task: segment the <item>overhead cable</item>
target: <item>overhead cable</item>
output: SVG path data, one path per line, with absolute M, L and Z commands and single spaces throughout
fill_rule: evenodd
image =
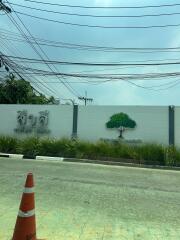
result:
M 180 23 L 174 24 L 155 25 L 151 25 L 133 26 L 117 26 L 99 25 L 93 25 L 77 23 L 61 21 L 53 19 L 45 18 L 46 17 L 41 17 L 30 14 L 25 13 L 17 11 L 13 11 L 16 13 L 33 18 L 41 20 L 50 21 L 48 22 L 58 23 L 60 24 L 73 26 L 80 27 L 96 28 L 109 29 L 144 29 L 159 28 L 163 28 L 176 27 L 180 26 Z
M 99 9 L 99 8 L 102 9 L 120 9 L 127 8 L 125 9 L 144 8 L 156 8 L 169 7 L 173 7 L 180 6 L 180 3 L 165 4 L 155 5 L 151 5 L 135 6 L 93 6 L 77 5 L 63 4 L 48 2 L 33 0 L 25 0 L 23 1 L 29 2 L 41 4 L 55 6 L 65 7 L 76 8 Z
M 12 5 L 17 6 L 23 8 L 44 12 L 57 14 L 70 16 L 85 17 L 102 18 L 136 18 L 153 17 L 171 16 L 178 15 L 180 15 L 180 12 L 161 13 L 157 14 L 150 14 L 132 15 L 102 15 L 84 14 L 76 13 L 64 12 L 52 10 L 40 8 L 29 6 L 19 4 L 10 2 L 8 2 Z
M 29 41 L 28 37 L 26 35 L 17 22 L 12 15 L 8 15 L 8 16 L 10 20 L 18 30 L 21 34 L 26 40 L 28 44 L 31 44 L 30 45 L 37 54 L 38 54 L 37 50 L 36 49 Z M 57 96 L 55 91 L 54 90 L 50 88 L 46 85 L 46 88 L 50 91 L 53 96 Z
M 37 40 L 35 39 L 34 38 L 32 34 L 31 34 L 29 30 L 25 25 L 21 19 L 18 15 L 19 14 L 15 13 L 17 17 L 28 33 L 35 42 Z M 24 38 L 27 39 L 28 42 L 42 60 L 43 62 L 44 60 L 40 52 L 35 48 L 33 44 L 29 42 L 29 40 L 25 34 L 22 36 L 26 37 Z M 77 97 L 77 96 L 74 90 L 71 86 L 69 86 L 64 82 L 63 84 L 71 93 Z M 48 59 L 48 56 L 47 55 L 38 43 L 37 42 L 37 46 L 45 57 Z M 49 64 L 45 62 L 45 63 L 50 70 L 52 70 L 51 67 L 52 66 L 47 65 Z M 60 76 L 57 76 L 60 81 L 64 81 L 60 79 Z M 9 4 L 13 10 L 14 10 L 10 4 Z M 9 3 L 8 0 L 7 2 Z
M 48 39 L 34 37 L 38 43 L 39 44 L 55 47 L 69 47 L 72 49 L 73 47 L 77 47 L 77 49 L 83 50 L 85 49 L 95 51 L 116 51 L 114 52 L 120 51 L 124 52 L 129 51 L 127 52 L 148 51 L 164 52 L 171 51 L 180 51 L 180 47 L 179 46 L 169 47 L 117 47 L 98 45 L 81 44 L 65 42 L 61 41 L 48 40 Z M 1 37 L 4 38 L 16 41 L 17 40 L 24 40 L 25 42 L 24 38 L 21 37 L 21 35 L 11 31 L 8 31 L 4 29 L 0 28 Z M 29 40 L 30 41 L 35 44 L 36 42 L 30 37 L 32 36 L 27 35 Z
M 23 60 L 23 61 L 27 61 L 35 63 L 43 63 L 52 64 L 69 65 L 73 65 L 90 66 L 94 66 L 98 67 L 105 66 L 141 66 L 159 66 L 176 65 L 180 65 L 180 61 L 174 62 L 162 62 L 144 63 L 145 62 L 138 63 L 140 62 L 132 63 L 120 63 L 114 62 L 116 63 L 107 62 L 109 63 L 99 62 L 101 63 L 95 62 L 72 62 L 68 61 L 50 60 L 42 60 L 33 58 L 29 58 L 14 56 L 8 56 L 9 58 Z

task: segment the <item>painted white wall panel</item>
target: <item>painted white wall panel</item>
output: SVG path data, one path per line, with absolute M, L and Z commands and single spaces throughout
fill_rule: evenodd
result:
M 90 106 L 84 107 L 86 106 L 80 106 L 79 109 L 78 132 L 78 136 L 82 139 L 95 140 L 101 139 L 99 138 L 116 139 L 119 134 L 117 130 L 107 129 L 105 124 L 110 118 L 114 114 L 122 112 L 128 114 L 130 118 L 136 121 L 137 125 L 136 129 L 124 131 L 124 135 L 125 139 L 138 139 L 142 140 L 146 142 L 157 142 L 165 144 L 168 144 L 168 107 L 162 107 L 140 106 Z
M 35 116 L 39 116 L 39 112 L 41 111 L 45 111 L 45 110 L 49 111 L 49 120 L 48 127 L 50 130 L 49 137 L 54 137 L 58 138 L 65 137 L 70 137 L 72 133 L 73 115 L 73 107 L 71 106 L 57 105 L 0 105 L 0 135 L 3 135 L 24 136 L 27 134 L 21 134 L 15 133 L 14 129 L 17 127 L 17 111 L 20 111 L 27 110 L 28 114 L 32 114 Z M 26 135 L 30 135 L 32 134 L 28 134 Z
M 119 132 L 116 130 L 106 128 L 106 122 L 109 121 L 110 117 L 114 114 L 122 112 L 128 114 L 130 118 L 136 121 L 137 125 L 136 129 L 125 131 L 123 135 L 125 139 L 134 140 L 141 140 L 145 142 L 154 142 L 162 144 L 168 144 L 168 133 L 169 129 L 168 122 L 168 107 L 150 106 L 79 106 L 78 119 L 78 130 L 77 134 L 80 139 L 92 141 L 96 141 L 102 138 L 107 139 L 117 139 Z M 61 105 L 6 105 L 2 104 L 0 107 L 0 135 L 23 136 L 28 136 L 25 134 L 17 134 L 14 130 L 17 126 L 17 112 L 20 111 L 27 110 L 28 114 L 32 114 L 37 117 L 40 111 L 49 111 L 49 122 L 48 127 L 50 130 L 49 137 L 61 138 L 64 137 L 70 138 L 72 133 L 73 117 L 73 106 Z M 180 107 L 175 108 L 175 141 L 180 147 L 180 124 L 178 124 L 178 118 L 180 121 Z

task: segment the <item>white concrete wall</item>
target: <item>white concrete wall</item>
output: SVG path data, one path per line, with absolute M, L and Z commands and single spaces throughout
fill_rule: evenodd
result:
M 79 106 L 78 125 L 78 137 L 82 139 L 91 140 L 95 141 L 101 138 L 110 139 L 117 139 L 118 135 L 119 134 L 117 130 L 109 129 L 106 128 L 106 122 L 109 121 L 110 117 L 114 114 L 122 112 L 128 114 L 130 118 L 136 121 L 137 127 L 133 130 L 127 130 L 124 134 L 125 139 L 139 139 L 145 142 L 153 142 L 165 144 L 168 144 L 168 128 L 169 130 L 168 121 L 168 107 L 140 106 L 90 106 L 84 107 L 86 106 Z
M 119 134 L 117 130 L 109 129 L 106 128 L 106 122 L 109 121 L 110 117 L 114 114 L 122 112 L 128 114 L 130 118 L 136 121 L 137 127 L 133 130 L 127 130 L 124 134 L 125 139 L 135 140 L 136 139 L 146 142 L 153 142 L 165 144 L 168 144 L 168 132 L 169 128 L 168 123 L 168 107 L 140 106 L 79 106 L 78 119 L 78 138 L 91 141 L 96 141 L 101 138 L 110 139 L 117 139 Z M 21 133 L 17 134 L 14 130 L 17 126 L 17 111 L 27 110 L 29 114 L 34 114 L 36 117 L 40 111 L 49 110 L 49 123 L 48 127 L 50 131 L 49 137 L 61 138 L 64 137 L 70 138 L 72 133 L 73 117 L 73 107 L 65 105 L 0 105 L 0 135 L 23 136 L 27 136 L 27 134 Z M 177 119 L 175 129 L 179 129 L 176 134 L 176 142 L 180 145 L 180 124 L 178 125 L 178 119 L 180 119 L 180 108 L 177 107 L 175 115 Z
M 21 111 L 26 110 L 28 111 L 28 114 L 32 114 L 36 116 L 38 116 L 39 111 L 43 111 L 48 110 L 49 112 L 49 122 L 48 127 L 50 130 L 49 137 L 61 138 L 64 137 L 71 137 L 72 132 L 73 116 L 73 107 L 71 106 L 59 105 L 7 105 L 1 104 L 0 107 L 0 135 L 22 136 L 27 136 L 27 135 L 23 133 L 19 134 L 20 133 L 15 133 L 14 129 L 17 127 L 17 111 Z M 31 134 L 27 134 L 29 135 L 33 135 Z

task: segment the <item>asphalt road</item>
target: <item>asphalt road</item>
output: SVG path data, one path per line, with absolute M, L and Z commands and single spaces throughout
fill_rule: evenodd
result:
M 0 240 L 9 240 L 11 239 L 20 201 L 24 183 L 27 172 L 31 171 L 34 173 L 36 188 L 36 208 L 37 230 L 38 238 L 50 240 L 138 240 L 169 240 L 180 239 L 180 172 L 175 171 L 143 169 L 122 167 L 96 165 L 90 164 L 48 162 L 44 161 L 7 159 L 0 158 Z

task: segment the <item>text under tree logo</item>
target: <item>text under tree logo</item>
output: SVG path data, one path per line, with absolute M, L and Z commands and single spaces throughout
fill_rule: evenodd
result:
M 27 110 L 22 110 L 24 111 L 18 111 L 17 114 L 17 127 L 15 130 L 15 132 L 20 133 L 31 133 L 33 132 L 41 134 L 47 134 L 51 131 L 48 128 L 49 117 L 49 113 L 46 109 L 46 111 L 41 111 L 39 112 L 39 116 L 35 116 L 32 114 L 28 114 Z

